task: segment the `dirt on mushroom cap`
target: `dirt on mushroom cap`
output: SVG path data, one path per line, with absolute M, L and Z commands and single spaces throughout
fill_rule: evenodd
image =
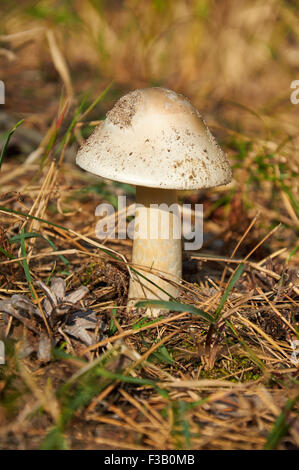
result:
M 119 99 L 115 105 L 107 114 L 107 118 L 114 124 L 120 127 L 129 127 L 136 112 L 139 103 L 141 99 L 141 95 L 140 91 L 136 90 L 131 92 Z

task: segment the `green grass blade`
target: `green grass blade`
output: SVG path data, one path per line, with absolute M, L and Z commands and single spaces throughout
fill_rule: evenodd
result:
M 157 284 L 155 282 L 148 278 L 140 272 L 138 271 L 134 268 L 130 267 L 131 272 L 133 272 L 139 276 L 140 277 L 144 279 L 149 283 L 156 287 L 157 288 L 162 292 L 165 294 L 174 301 L 175 301 L 175 299 L 172 295 L 162 288 Z
M 149 356 L 149 360 L 153 357 L 154 357 L 160 362 L 168 364 L 172 364 L 175 362 L 173 358 L 170 355 L 165 345 L 161 345 L 158 349 Z
M 23 234 L 25 239 L 34 238 L 38 238 L 42 239 L 48 243 L 53 249 L 54 251 L 58 251 L 54 243 L 50 240 L 38 233 L 32 232 L 28 232 Z M 15 243 L 20 242 L 21 238 L 20 234 L 13 237 L 9 239 L 10 243 Z M 64 264 L 69 265 L 69 261 L 62 255 L 59 255 L 60 258 Z
M 296 246 L 296 247 L 291 250 L 286 260 L 286 263 L 288 263 L 292 257 L 296 254 L 299 249 L 299 245 Z
M 33 281 L 30 272 L 28 264 L 26 258 L 26 254 L 25 239 L 24 227 L 23 226 L 21 233 L 21 251 L 22 257 L 24 257 L 25 258 L 22 262 L 23 267 L 26 279 L 33 299 L 35 299 L 35 295 L 33 289 L 32 290 Z
M 243 272 L 245 267 L 244 263 L 241 263 L 238 267 L 231 279 L 222 297 L 219 305 L 215 313 L 215 320 L 218 320 L 219 317 L 223 307 L 227 299 L 229 294 L 234 286 L 241 276 Z
M 11 259 L 15 259 L 15 257 L 5 250 L 5 249 L 0 246 L 0 252 L 4 254 L 6 256 Z
M 68 450 L 68 446 L 66 441 L 61 430 L 58 426 L 55 426 L 46 436 L 43 440 L 40 446 L 40 450 Z
M 85 103 L 85 99 L 84 97 L 82 101 L 80 104 L 77 109 L 73 118 L 68 128 L 65 133 L 62 141 L 58 147 L 57 152 L 55 153 L 59 153 L 61 151 L 69 137 L 77 121 L 81 114 L 82 109 Z
M 146 306 L 160 307 L 161 309 L 165 309 L 177 312 L 187 312 L 200 317 L 210 323 L 214 323 L 215 321 L 213 317 L 207 313 L 202 310 L 191 305 L 184 304 L 177 302 L 166 301 L 158 300 L 147 300 L 143 301 L 140 301 L 135 304 L 135 307 L 139 308 L 148 307 Z
M 27 214 L 23 212 L 7 208 L 4 206 L 0 206 L 0 211 L 2 211 L 8 213 L 12 213 L 14 214 L 23 216 L 33 220 L 36 220 L 45 223 L 49 225 L 54 226 L 66 231 L 69 231 L 69 229 L 65 227 L 49 221 L 48 220 L 37 217 L 30 214 Z
M 241 345 L 242 345 L 244 349 L 248 354 L 248 355 L 252 362 L 253 362 L 258 366 L 262 373 L 265 371 L 265 366 L 262 361 L 262 360 L 257 357 L 246 343 L 240 336 L 237 332 L 233 325 L 231 321 L 227 320 L 225 322 L 230 329 L 233 334 Z
M 11 137 L 15 131 L 24 121 L 24 119 L 22 119 L 9 131 L 7 135 L 6 140 L 3 146 L 0 157 L 0 171 L 1 169 L 1 168 L 4 156 L 8 145 L 11 138 Z
M 117 309 L 114 305 L 114 309 L 113 307 L 112 312 L 109 327 L 109 333 L 111 336 L 117 332 L 117 328 L 115 324 L 114 319 L 116 317 L 117 311 Z
M 150 386 L 156 390 L 158 391 L 162 390 L 156 385 L 156 382 L 152 380 L 135 377 L 124 375 L 120 374 L 122 373 L 112 372 L 103 368 L 98 368 L 97 370 L 97 374 L 103 377 L 116 380 L 119 380 L 120 382 L 133 384 L 140 385 L 146 385 Z
M 150 321 L 146 322 L 146 319 L 147 321 L 149 317 L 146 314 L 146 316 L 142 318 L 133 324 L 132 327 L 133 330 L 137 330 L 145 326 L 150 326 L 150 325 L 155 323 L 159 321 L 164 318 L 164 316 L 160 316 Z
M 287 420 L 289 412 L 290 412 L 298 400 L 299 399 L 299 395 L 293 399 L 289 399 L 281 413 L 277 418 L 273 426 L 273 427 L 268 436 L 267 441 L 264 447 L 264 450 L 272 450 L 276 449 L 278 445 L 281 440 L 287 433 L 290 426 Z
M 110 89 L 113 84 L 113 82 L 111 82 L 104 90 L 104 91 L 100 93 L 100 94 L 87 109 L 80 117 L 81 121 L 86 115 L 88 115 L 93 108 L 105 97 L 107 93 Z

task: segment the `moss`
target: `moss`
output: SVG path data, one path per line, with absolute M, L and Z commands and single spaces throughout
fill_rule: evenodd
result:
M 90 263 L 86 266 L 85 266 L 82 273 L 80 273 L 80 281 L 82 285 L 87 285 L 91 283 L 94 279 L 94 276 L 97 269 L 97 263 Z

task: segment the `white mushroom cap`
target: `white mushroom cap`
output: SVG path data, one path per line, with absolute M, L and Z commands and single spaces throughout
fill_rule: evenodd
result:
M 183 96 L 167 89 L 157 87 L 133 91 L 122 97 L 108 113 L 106 119 L 101 125 L 97 126 L 91 136 L 84 142 L 77 154 L 76 163 L 85 170 L 108 179 L 140 186 L 169 189 L 188 190 L 213 187 L 229 183 L 232 177 L 230 165 L 225 155 L 220 148 L 201 117 L 197 109 Z

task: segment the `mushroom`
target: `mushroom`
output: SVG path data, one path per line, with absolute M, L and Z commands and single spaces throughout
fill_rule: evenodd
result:
M 177 190 L 194 190 L 213 187 L 229 183 L 232 177 L 230 165 L 225 155 L 220 148 L 197 110 L 186 97 L 164 88 L 154 87 L 130 92 L 118 100 L 101 125 L 97 126 L 91 135 L 78 151 L 76 163 L 85 170 L 102 177 L 136 186 L 136 207 L 132 262 L 140 276 L 134 271 L 130 282 L 128 306 L 132 306 L 139 299 L 155 299 L 165 300 L 178 297 L 178 282 L 182 275 L 182 250 L 180 232 L 180 214 L 177 209 Z M 146 312 L 156 317 L 160 310 L 156 308 Z M 170 205 L 174 210 L 167 210 Z

